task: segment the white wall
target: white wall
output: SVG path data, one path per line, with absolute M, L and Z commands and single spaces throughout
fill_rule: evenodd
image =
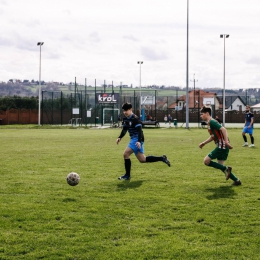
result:
M 245 111 L 245 106 L 241 101 L 239 98 L 236 98 L 234 102 L 232 103 L 232 107 L 231 105 L 227 110 L 226 108 L 226 111 L 230 111 L 235 110 L 239 111 L 239 106 L 242 106 L 242 111 Z

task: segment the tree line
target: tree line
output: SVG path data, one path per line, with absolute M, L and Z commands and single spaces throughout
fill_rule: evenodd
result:
M 38 97 L 29 97 L 11 96 L 13 97 L 7 96 L 9 97 L 0 97 L 0 110 L 4 111 L 12 109 L 38 109 Z M 56 109 L 69 109 L 75 100 L 70 96 L 67 96 L 62 98 L 48 99 L 43 99 L 42 104 L 44 107 Z
M 11 97 L 7 96 L 9 97 L 4 97 L 0 98 L 0 110 L 7 111 L 5 110 L 14 109 L 37 109 L 38 107 L 38 98 L 36 97 L 23 97 L 15 96 Z

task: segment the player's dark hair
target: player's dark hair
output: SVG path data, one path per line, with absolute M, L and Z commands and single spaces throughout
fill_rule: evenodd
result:
M 128 103 L 124 103 L 122 106 L 122 108 L 125 112 L 126 111 L 132 108 L 132 104 L 127 102 Z
M 210 106 L 203 106 L 200 111 L 202 113 L 207 113 L 208 112 L 211 117 L 211 111 L 212 111 Z

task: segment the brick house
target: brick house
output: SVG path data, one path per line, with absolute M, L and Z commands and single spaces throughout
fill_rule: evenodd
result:
M 208 105 L 213 104 L 215 105 L 215 109 L 220 109 L 220 101 L 215 92 L 206 92 L 202 90 L 192 90 L 190 91 L 189 92 L 189 108 L 191 109 L 201 107 L 204 105 Z M 181 110 L 185 108 L 186 106 L 186 95 L 183 95 L 178 98 L 176 102 L 173 103 L 167 108 L 172 109 Z

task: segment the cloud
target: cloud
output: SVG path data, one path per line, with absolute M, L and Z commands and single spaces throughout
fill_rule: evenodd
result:
M 32 43 L 31 39 L 25 39 L 19 35 L 15 34 L 13 34 L 12 37 L 0 37 L 0 45 L 10 47 L 10 46 L 14 46 L 18 49 L 25 50 L 35 50 L 35 48 L 33 44 Z M 36 46 L 36 41 L 35 44 Z
M 101 40 L 101 38 L 100 38 L 98 33 L 97 32 L 93 32 L 89 34 L 89 39 L 93 42 L 100 42 Z
M 63 10 L 62 13 L 66 15 L 71 15 L 71 11 L 67 9 L 65 10 Z
M 147 47 L 141 47 L 141 54 L 143 55 L 144 59 L 149 60 L 167 60 L 168 58 L 168 56 L 166 52 L 158 50 L 155 50 L 151 48 Z
M 253 57 L 249 58 L 246 62 L 246 63 L 251 64 L 255 64 L 260 65 L 260 57 Z
M 61 57 L 61 55 L 57 53 L 52 52 L 47 54 L 47 58 L 52 59 L 60 59 Z
M 140 41 L 139 40 L 133 36 L 131 35 L 124 35 L 123 38 L 129 40 L 136 42 Z
M 37 19 L 31 19 L 24 22 L 24 24 L 25 26 L 31 29 L 31 27 L 38 26 L 42 25 L 41 24 L 41 22 Z
M 0 3 L 1 4 L 3 5 L 7 5 L 7 1 L 3 0 L 1 0 Z
M 12 41 L 8 38 L 0 36 L 0 47 L 1 45 L 4 46 L 8 46 L 13 45 Z

